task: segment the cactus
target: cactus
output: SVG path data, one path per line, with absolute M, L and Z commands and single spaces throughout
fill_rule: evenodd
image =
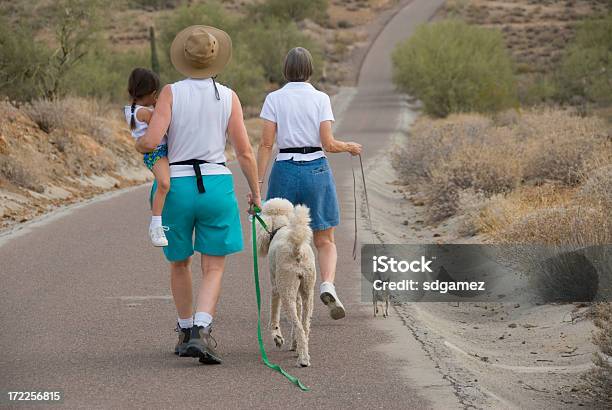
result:
M 160 73 L 160 66 L 156 48 L 154 27 L 151 26 L 149 30 L 149 35 L 151 54 L 151 70 L 158 74 Z

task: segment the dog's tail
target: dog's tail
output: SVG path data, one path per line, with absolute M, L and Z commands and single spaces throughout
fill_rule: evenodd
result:
M 302 205 L 296 205 L 293 214 L 289 220 L 289 226 L 290 230 L 289 237 L 289 242 L 291 243 L 296 254 L 300 252 L 303 244 L 307 244 L 309 245 L 312 238 L 312 230 L 310 227 L 310 221 L 311 221 L 309 208 Z

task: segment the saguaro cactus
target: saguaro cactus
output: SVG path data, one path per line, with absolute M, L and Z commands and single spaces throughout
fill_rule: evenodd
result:
M 158 57 L 156 47 L 155 36 L 155 32 L 154 27 L 151 26 L 149 30 L 149 35 L 151 54 L 151 68 L 155 73 L 159 74 L 160 70 L 159 60 Z

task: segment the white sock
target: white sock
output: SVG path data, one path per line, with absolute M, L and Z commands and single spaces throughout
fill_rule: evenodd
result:
M 160 216 L 152 216 L 150 226 L 150 228 L 153 228 L 162 226 L 162 217 Z
M 193 327 L 193 323 L 194 323 L 193 317 L 191 317 L 184 319 L 178 318 L 178 323 L 180 328 L 185 329 L 187 329 Z
M 326 287 L 331 286 L 335 291 L 335 286 L 333 282 L 321 282 L 320 287 L 320 292 L 323 292 Z
M 194 324 L 195 326 L 199 326 L 206 327 L 211 324 L 213 319 L 211 315 L 209 313 L 205 312 L 196 312 L 195 316 L 194 317 Z

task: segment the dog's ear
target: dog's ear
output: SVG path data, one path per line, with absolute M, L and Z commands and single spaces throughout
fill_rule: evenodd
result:
M 282 198 L 273 198 L 264 202 L 262 209 L 262 213 L 268 215 L 283 215 L 288 216 L 293 213 L 293 206 L 290 201 Z

